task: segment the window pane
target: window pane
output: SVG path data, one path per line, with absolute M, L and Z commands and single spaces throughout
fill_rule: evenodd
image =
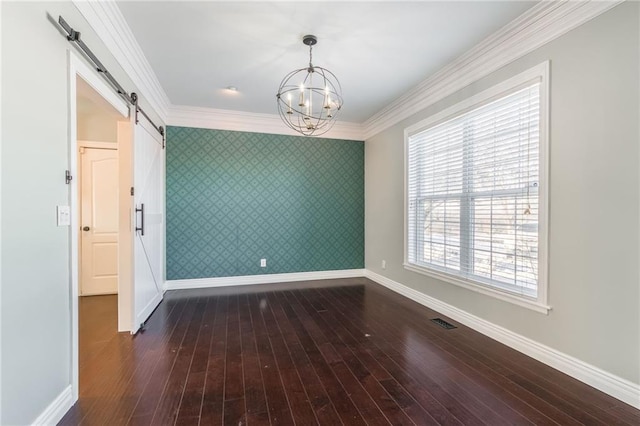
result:
M 422 201 L 423 225 L 423 251 L 422 262 L 431 263 L 438 266 L 459 270 L 460 266 L 460 201 L 455 199 L 448 200 L 434 199 Z
M 537 295 L 538 271 L 538 207 L 540 115 L 540 84 L 536 83 L 466 112 L 408 138 L 407 178 L 408 214 L 408 262 L 452 273 L 478 283 L 533 297 Z
M 475 215 L 473 221 L 473 266 L 472 270 L 475 274 L 491 279 L 493 275 L 492 272 L 492 236 L 491 213 L 491 199 L 475 199 L 474 211 Z
M 510 196 L 477 198 L 474 202 L 473 238 L 473 273 L 482 277 L 497 281 L 512 286 L 522 292 L 529 293 L 536 290 L 537 274 L 537 241 L 538 237 L 537 220 L 537 194 L 527 197 L 526 193 Z

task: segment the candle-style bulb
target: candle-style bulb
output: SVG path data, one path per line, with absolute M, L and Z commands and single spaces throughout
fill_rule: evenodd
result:
M 301 82 L 300 87 L 300 93 L 299 102 L 298 106 L 302 107 L 305 106 L 304 93 L 304 86 Z
M 310 109 L 309 100 L 307 100 L 304 106 L 306 107 L 306 115 L 304 116 L 304 120 L 309 120 L 310 118 Z
M 326 109 L 330 109 L 331 107 L 331 103 L 329 89 L 327 85 L 325 88 L 325 95 L 324 108 Z

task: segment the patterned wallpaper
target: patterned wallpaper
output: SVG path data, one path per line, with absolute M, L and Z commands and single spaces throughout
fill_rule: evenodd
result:
M 364 268 L 364 142 L 178 127 L 168 127 L 166 160 L 167 212 L 167 279 L 182 279 Z M 267 258 L 267 268 L 260 268 L 260 258 Z

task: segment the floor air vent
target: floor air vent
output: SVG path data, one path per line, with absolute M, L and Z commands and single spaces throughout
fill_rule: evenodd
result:
M 446 329 L 453 329 L 457 328 L 457 327 L 450 323 L 440 318 L 433 318 L 435 319 L 431 319 L 431 321 L 443 328 Z

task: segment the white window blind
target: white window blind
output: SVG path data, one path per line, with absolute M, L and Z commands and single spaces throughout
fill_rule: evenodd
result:
M 460 277 L 470 282 L 536 299 L 538 294 L 540 141 L 540 83 L 536 82 L 515 89 L 490 102 L 457 115 L 444 122 L 409 135 L 407 141 L 407 260 L 409 264 Z

